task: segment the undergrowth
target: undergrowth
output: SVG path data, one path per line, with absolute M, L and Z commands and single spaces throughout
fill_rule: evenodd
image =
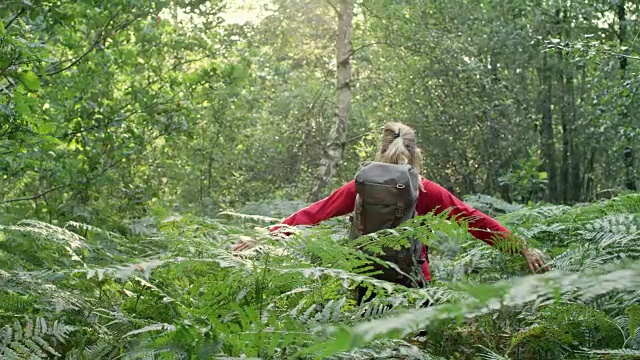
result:
M 130 222 L 128 231 L 102 228 L 76 222 L 54 225 L 34 220 L 8 221 L 0 227 L 0 357 L 10 359 L 47 358 L 70 359 L 199 359 L 203 358 L 324 359 L 550 359 L 637 358 L 640 354 L 640 261 L 640 194 L 631 194 L 598 203 L 530 208 L 500 206 L 510 212 L 498 218 L 518 236 L 549 255 L 553 271 L 531 275 L 522 257 L 498 251 L 471 237 L 466 224 L 449 221 L 444 215 L 419 217 L 399 229 L 347 243 L 347 220 L 335 219 L 314 227 L 287 229 L 294 234 L 284 240 L 270 237 L 266 228 L 291 205 L 255 204 L 237 213 L 227 212 L 210 219 L 177 213 Z M 370 257 L 362 252 L 405 241 L 407 235 L 418 235 L 429 247 L 433 280 L 427 287 L 409 289 L 372 278 Z M 357 307 L 353 289 L 360 283 L 378 294 L 372 302 Z M 255 247 L 238 255 L 231 252 L 231 245 L 241 240 L 253 242 Z

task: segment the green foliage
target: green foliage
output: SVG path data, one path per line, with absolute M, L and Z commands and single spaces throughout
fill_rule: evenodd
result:
M 511 191 L 514 201 L 521 203 L 539 202 L 544 199 L 545 192 L 548 182 L 548 175 L 545 171 L 540 171 L 543 165 L 539 154 L 532 154 L 529 159 L 524 159 L 519 162 L 512 171 L 499 179 L 500 184 L 512 187 Z
M 124 358 L 241 357 L 272 359 L 291 358 L 374 359 L 395 356 L 411 359 L 453 358 L 570 359 L 585 355 L 631 355 L 640 350 L 638 304 L 639 269 L 634 250 L 639 247 L 636 226 L 636 196 L 629 195 L 604 202 L 557 209 L 548 207 L 523 209 L 503 216 L 515 232 L 531 231 L 533 242 L 556 252 L 551 261 L 555 269 L 547 274 L 529 275 L 521 258 L 500 252 L 472 238 L 464 222 L 449 221 L 446 214 L 422 216 L 394 230 L 347 242 L 347 224 L 341 218 L 314 228 L 291 228 L 292 237 L 274 240 L 262 230 L 268 218 L 226 212 L 216 219 L 173 214 L 148 222 L 146 233 L 125 237 L 75 222 L 60 228 L 32 220 L 2 227 L 6 239 L 40 245 L 22 248 L 21 261 L 5 264 L 0 289 L 0 319 L 9 324 L 3 329 L 2 352 L 18 358 L 27 352 L 38 356 L 49 354 L 76 359 L 119 356 Z M 407 288 L 373 278 L 368 265 L 374 259 L 361 250 L 374 251 L 417 234 L 429 245 L 434 281 L 425 288 Z M 65 248 L 74 249 L 82 262 L 60 261 L 52 268 L 44 261 Z M 363 285 L 378 294 L 371 302 L 356 306 L 353 290 L 356 285 Z M 241 254 L 232 254 L 227 246 L 237 241 L 250 239 L 258 246 Z M 420 329 L 426 334 L 415 338 Z
M 476 194 L 474 195 L 468 195 L 463 197 L 464 202 L 476 209 L 490 216 L 498 216 L 524 209 L 524 206 L 520 204 L 511 204 L 497 198 L 482 194 Z
M 58 322 L 57 320 L 50 326 L 43 317 L 39 317 L 34 320 L 27 320 L 24 326 L 16 320 L 12 326 L 8 325 L 4 326 L 1 331 L 0 348 L 0 355 L 8 359 L 31 358 L 44 358 L 50 355 L 61 356 L 55 349 L 56 343 L 65 343 L 65 340 L 69 337 L 69 333 L 75 330 L 75 328 Z
M 381 124 L 394 119 L 415 126 L 424 157 L 425 176 L 442 184 L 480 210 L 497 217 L 517 236 L 548 253 L 554 272 L 532 276 L 520 257 L 491 248 L 471 237 L 466 225 L 441 216 L 426 215 L 401 228 L 346 243 L 348 221 L 336 218 L 317 227 L 290 229 L 294 235 L 284 241 L 270 238 L 265 227 L 309 204 L 303 203 L 324 150 L 334 109 L 335 10 L 326 2 L 276 0 L 268 2 L 254 22 L 232 23 L 228 13 L 234 2 L 192 0 L 170 1 L 131 0 L 97 1 L 16 0 L 0 2 L 0 318 L 2 357 L 119 358 L 299 358 L 526 359 L 636 356 L 639 349 L 637 272 L 640 202 L 637 187 L 640 74 L 636 2 L 437 1 L 433 2 L 376 0 L 358 3 L 354 20 L 350 119 L 344 156 L 329 190 L 351 179 L 360 162 L 374 157 Z M 403 243 L 410 234 L 429 244 L 433 282 L 423 289 L 409 289 L 373 279 L 368 252 Z M 359 283 L 378 295 L 371 303 L 356 307 L 352 290 Z M 258 246 L 242 254 L 231 254 L 230 244 L 247 239 Z M 411 338 L 422 328 L 427 336 Z
M 268 1 L 260 15 L 240 24 L 227 21 L 235 2 L 119 0 L 102 4 L 95 1 L 66 2 L 35 0 L 4 2 L 1 6 L 0 58 L 0 206 L 9 220 L 34 219 L 62 225 L 68 221 L 99 225 L 125 235 L 132 230 L 124 224 L 170 209 L 195 212 L 203 216 L 246 206 L 262 212 L 259 203 L 266 199 L 296 200 L 306 196 L 324 150 L 333 112 L 335 13 L 329 4 L 300 1 Z M 360 162 L 375 155 L 380 126 L 391 118 L 414 125 L 425 156 L 425 176 L 463 195 L 481 193 L 518 203 L 545 201 L 573 203 L 610 196 L 636 181 L 638 112 L 638 47 L 631 34 L 637 34 L 637 21 L 618 22 L 616 5 L 590 1 L 561 4 L 495 0 L 476 4 L 462 1 L 432 3 L 375 1 L 357 6 L 354 24 L 352 64 L 352 99 L 347 140 L 336 178 L 325 192 L 352 178 Z M 542 132 L 543 88 L 551 90 L 551 135 Z M 628 19 L 638 6 L 626 1 Z M 285 217 L 287 206 L 267 216 Z

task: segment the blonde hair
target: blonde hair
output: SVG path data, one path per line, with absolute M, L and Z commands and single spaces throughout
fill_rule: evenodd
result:
M 423 172 L 423 160 L 421 151 L 417 146 L 415 131 L 408 126 L 401 123 L 393 122 L 387 122 L 383 128 L 383 132 L 376 156 L 376 161 L 403 165 L 407 164 L 412 166 L 419 174 Z
M 407 164 L 412 166 L 422 178 L 423 164 L 423 160 L 421 151 L 417 146 L 417 141 L 415 131 L 410 127 L 401 123 L 395 122 L 389 122 L 384 125 L 383 130 L 382 137 L 380 141 L 376 155 L 375 160 L 381 162 L 404 165 Z M 424 191 L 422 181 L 420 181 L 420 189 Z

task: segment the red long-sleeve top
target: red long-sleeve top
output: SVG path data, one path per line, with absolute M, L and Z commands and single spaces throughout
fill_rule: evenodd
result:
M 456 197 L 440 185 L 423 178 L 421 180 L 424 190 L 420 188 L 416 211 L 418 216 L 433 212 L 437 214 L 450 208 L 449 217 L 457 220 L 461 217 L 469 222 L 469 231 L 474 237 L 483 241 L 489 245 L 493 245 L 491 238 L 497 235 L 508 237 L 511 233 L 494 219 L 478 210 L 472 208 Z M 300 210 L 285 219 L 282 223 L 290 226 L 303 225 L 314 225 L 333 217 L 345 215 L 353 212 L 356 198 L 356 190 L 355 183 L 353 179 L 336 190 L 327 197 Z M 426 280 L 431 280 L 428 261 L 422 263 L 422 271 Z M 270 230 L 274 231 L 281 226 L 274 225 Z M 427 260 L 425 247 L 423 258 Z

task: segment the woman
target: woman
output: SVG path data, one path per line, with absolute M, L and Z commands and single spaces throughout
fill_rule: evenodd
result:
M 501 237 L 505 240 L 510 241 L 511 233 L 497 221 L 483 213 L 469 206 L 457 198 L 440 185 L 421 177 L 418 201 L 416 207 L 416 212 L 418 216 L 433 212 L 437 214 L 449 209 L 449 217 L 457 219 L 463 218 L 469 221 L 469 232 L 476 238 L 494 247 L 496 237 Z M 345 215 L 353 212 L 356 195 L 355 182 L 352 180 L 340 187 L 327 197 L 296 212 L 284 220 L 282 224 L 271 227 L 270 231 L 274 232 L 284 224 L 289 226 L 304 225 L 314 225 L 333 217 Z M 422 157 L 421 152 L 417 145 L 416 136 L 413 129 L 401 123 L 390 122 L 384 126 L 382 138 L 376 156 L 376 161 L 397 164 L 409 164 L 420 174 L 422 170 Z M 524 244 L 519 244 L 518 248 L 530 267 L 532 272 L 543 268 L 544 262 L 539 253 L 530 251 Z M 432 280 L 427 261 L 423 261 L 422 266 L 422 273 L 427 281 Z M 233 250 L 240 251 L 247 247 L 247 244 L 240 243 L 235 245 Z M 423 259 L 428 260 L 425 249 L 423 253 Z

